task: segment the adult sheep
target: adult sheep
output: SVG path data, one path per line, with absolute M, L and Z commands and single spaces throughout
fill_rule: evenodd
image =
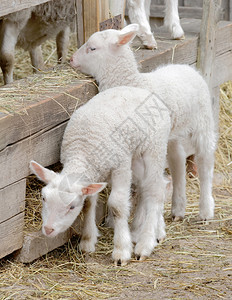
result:
M 31 59 L 32 65 L 35 71 L 44 67 L 44 63 L 41 48 L 41 44 L 47 40 L 56 37 L 58 62 L 64 62 L 66 58 L 69 39 L 70 25 L 73 21 L 75 15 L 74 0 L 54 0 L 40 5 L 7 15 L 0 22 L 0 64 L 3 74 L 4 83 L 8 84 L 13 82 L 13 72 L 15 47 L 17 46 L 29 51 Z
M 71 65 L 85 73 L 89 74 L 96 78 L 99 85 L 99 90 L 102 91 L 112 87 L 123 85 L 145 88 L 159 97 L 169 109 L 171 116 L 172 128 L 169 140 L 168 151 L 168 161 L 172 176 L 173 182 L 172 209 L 172 216 L 175 220 L 184 218 L 186 203 L 186 197 L 185 188 L 186 184 L 185 175 L 185 165 L 186 157 L 191 154 L 195 154 L 198 170 L 201 188 L 200 193 L 200 218 L 204 220 L 214 217 L 214 200 L 212 194 L 212 183 L 214 167 L 214 153 L 216 145 L 216 140 L 210 93 L 207 85 L 203 78 L 198 72 L 188 65 L 169 65 L 161 67 L 154 71 L 149 73 L 140 73 L 133 53 L 128 44 L 136 36 L 138 29 L 138 24 L 130 24 L 121 31 L 113 30 L 107 30 L 93 34 L 89 39 L 71 58 Z M 188 153 L 184 150 L 190 146 L 192 153 Z

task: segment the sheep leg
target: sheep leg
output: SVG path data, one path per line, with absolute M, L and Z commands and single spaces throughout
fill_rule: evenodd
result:
M 58 63 L 64 63 L 66 59 L 68 50 L 69 39 L 70 29 L 68 26 L 63 29 L 63 30 L 59 32 L 56 38 L 57 51 L 57 55 Z
M 212 152 L 207 151 L 203 152 L 202 150 L 200 154 L 196 154 L 196 160 L 198 171 L 200 182 L 200 194 L 199 209 L 200 219 L 205 220 L 213 218 L 214 214 L 214 199 L 212 195 L 212 182 L 213 178 L 214 162 L 214 153 Z
M 13 73 L 14 59 L 14 55 L 15 47 L 19 33 L 19 31 L 16 23 L 9 21 L 2 22 L 1 24 L 0 41 L 0 64 L 3 74 L 4 84 L 8 84 L 13 82 Z
M 95 245 L 97 241 L 97 237 L 99 236 L 98 232 L 98 228 L 97 228 L 95 219 L 96 217 L 96 208 L 98 197 L 98 195 L 95 195 L 91 197 L 86 199 L 85 202 L 83 210 L 84 216 L 84 221 L 82 233 L 82 237 L 79 245 L 79 249 L 84 252 L 88 252 L 87 253 L 96 251 L 95 250 Z
M 163 176 L 163 166 L 157 164 L 157 160 L 148 155 L 144 156 L 145 170 L 145 175 L 143 180 L 140 185 L 141 195 L 140 203 L 136 210 L 138 211 L 142 209 L 143 212 L 136 215 L 135 218 L 138 218 L 133 225 L 138 228 L 133 232 L 138 234 L 137 241 L 135 248 L 135 255 L 138 260 L 143 260 L 150 255 L 154 248 L 157 244 L 157 241 L 165 238 L 165 225 L 163 217 L 163 210 L 165 195 L 166 183 Z M 165 161 L 165 155 L 163 160 Z
M 169 167 L 171 172 L 173 183 L 172 207 L 171 211 L 172 217 L 175 220 L 183 219 L 185 214 L 186 202 L 186 191 L 185 193 L 186 185 L 186 181 L 185 176 L 186 170 L 185 163 L 186 159 L 186 155 L 182 146 L 178 141 L 169 141 L 168 146 L 168 159 Z
M 112 173 L 112 188 L 111 193 L 108 200 L 108 205 L 113 217 L 114 223 L 114 248 L 112 256 L 115 263 L 115 265 L 126 265 L 131 258 L 132 249 L 132 245 L 130 232 L 128 223 L 128 219 L 130 214 L 130 204 L 129 200 L 130 196 L 131 176 L 131 171 L 128 167 L 128 169 L 123 169 L 117 170 Z
M 33 68 L 33 72 L 35 73 L 40 70 L 43 70 L 44 68 L 44 62 L 42 52 L 41 45 L 35 47 L 30 50 L 30 55 Z
M 178 0 L 166 0 L 166 7 L 165 12 L 164 25 L 168 28 L 174 39 L 179 39 L 184 38 L 184 32 L 180 24 L 180 21 L 178 11 Z
M 127 1 L 128 13 L 131 23 L 137 23 L 139 26 L 139 30 L 138 35 L 142 41 L 145 46 L 150 49 L 157 48 L 157 43 L 151 31 L 150 24 L 149 25 L 150 6 L 151 0 L 129 0 Z

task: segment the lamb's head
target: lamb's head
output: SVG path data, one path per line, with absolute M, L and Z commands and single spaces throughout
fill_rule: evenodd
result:
M 131 24 L 120 30 L 116 30 L 110 29 L 103 31 L 94 33 L 84 45 L 74 53 L 70 60 L 71 66 L 74 68 L 78 69 L 82 72 L 91 75 L 96 78 L 100 70 L 110 65 L 114 65 L 118 58 L 123 56 L 127 56 L 130 51 L 128 47 L 128 43 L 133 40 L 137 33 L 139 28 L 138 24 Z
M 107 183 L 85 183 L 79 180 L 75 174 L 65 175 L 61 173 L 60 174 L 43 167 L 34 161 L 31 161 L 30 166 L 32 172 L 42 181 L 47 184 L 42 190 L 42 197 L 43 201 L 42 216 L 43 221 L 42 230 L 43 234 L 50 237 L 53 237 L 69 228 L 73 223 L 82 210 L 86 197 L 95 195 L 104 189 Z

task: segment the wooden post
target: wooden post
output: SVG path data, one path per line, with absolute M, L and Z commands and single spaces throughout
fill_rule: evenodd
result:
M 94 32 L 99 31 L 100 27 L 100 23 L 108 19 L 109 19 L 109 4 L 108 0 L 75 0 L 77 19 L 76 17 L 77 31 L 77 40 L 78 48 L 85 42 L 88 40 L 88 39 Z
M 216 48 L 216 38 L 217 24 L 219 20 L 220 14 L 220 0 L 204 0 L 203 5 L 203 13 L 200 34 L 200 41 L 198 51 L 197 66 L 201 72 L 205 79 L 209 87 L 212 98 L 213 105 L 214 111 L 215 122 L 218 123 L 219 103 L 219 99 L 214 95 L 213 90 L 214 86 L 213 85 L 213 81 L 214 69 L 215 64 Z
M 229 16 L 229 20 L 232 21 L 232 0 L 229 0 L 229 13 L 230 11 Z
M 77 45 L 78 49 L 83 43 L 84 45 L 84 35 L 83 18 L 83 9 L 82 0 L 75 0 L 76 19 L 76 23 L 77 41 Z

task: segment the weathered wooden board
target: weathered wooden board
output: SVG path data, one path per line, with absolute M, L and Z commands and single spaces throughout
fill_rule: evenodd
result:
M 0 17 L 14 12 L 19 11 L 23 9 L 27 8 L 50 1 L 51 0 L 1 0 L 0 11 Z
M 0 189 L 0 223 L 1 223 L 24 211 L 25 207 L 25 203 L 24 198 L 25 200 L 26 180 L 24 179 L 17 182 L 2 189 Z M 7 171 L 6 169 L 5 176 L 7 175 Z M 0 249 L 1 247 L 1 242 L 0 244 Z
M 159 47 L 159 49 L 153 53 L 150 51 L 145 52 L 139 51 L 135 53 L 136 59 L 140 62 L 143 72 L 149 72 L 153 70 L 159 66 L 163 64 L 173 63 L 192 64 L 196 63 L 196 58 L 198 38 L 197 37 L 189 38 L 182 42 L 180 41 L 173 42 L 173 47 L 171 48 L 169 43 L 169 47 Z
M 23 236 L 24 216 L 24 212 L 22 212 L 0 224 L 0 258 L 1 258 L 11 253 L 16 250 L 21 248 L 23 244 Z
M 27 113 L 18 111 L 18 113 L 13 115 L 0 115 L 0 155 L 2 150 L 8 145 L 12 144 L 43 129 L 48 129 L 53 127 L 68 119 L 74 110 L 91 98 L 96 94 L 97 90 L 96 86 L 90 82 L 89 83 L 77 81 L 76 84 L 67 87 L 63 92 L 59 91 L 56 93 L 47 97 L 43 95 L 40 102 L 33 103 L 25 109 Z
M 180 18 L 192 18 L 201 19 L 202 17 L 202 8 L 198 7 L 187 7 L 179 6 L 179 8 L 178 9 Z M 151 5 L 150 11 L 150 15 L 151 17 L 160 18 L 164 18 L 165 6 L 163 5 L 156 5 L 156 4 L 152 2 Z
M 213 81 L 213 86 L 218 86 L 223 83 L 229 80 L 232 80 L 232 51 L 228 51 L 228 52 L 216 57 L 213 74 L 214 72 Z
M 53 164 L 59 161 L 60 153 L 60 149 L 62 137 L 67 123 L 67 121 L 47 131 L 45 130 L 38 132 L 33 135 L 5 148 L 0 154 L 0 169 L 8 171 L 0 174 L 0 189 L 27 176 L 30 174 L 29 165 L 30 160 L 34 159 L 43 165 L 46 166 Z

